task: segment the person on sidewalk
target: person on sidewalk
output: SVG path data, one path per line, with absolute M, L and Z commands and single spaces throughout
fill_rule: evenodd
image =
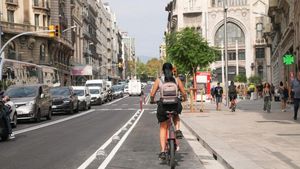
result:
M 297 120 L 297 115 L 299 107 L 300 97 L 300 72 L 297 73 L 297 79 L 296 77 L 293 81 L 292 79 L 291 85 L 290 96 L 293 95 L 294 109 L 294 120 Z
M 281 101 L 281 106 L 282 112 L 285 112 L 286 110 L 287 103 L 289 92 L 288 94 L 288 89 L 285 83 L 284 85 L 282 81 L 281 80 L 280 84 L 278 92 L 279 92 Z
M 232 109 L 230 110 L 234 112 L 236 107 L 236 105 L 237 91 L 236 86 L 235 86 L 233 81 L 231 81 L 231 83 L 228 89 L 228 95 L 230 102 L 230 107 L 228 108 Z
M 171 104 L 164 104 L 163 101 L 163 88 L 165 83 L 175 83 L 180 91 L 182 96 L 183 96 L 183 100 L 181 101 L 185 101 L 187 100 L 187 96 L 182 83 L 180 79 L 173 76 L 173 67 L 171 63 L 164 63 L 162 68 L 163 74 L 162 78 L 157 78 L 153 85 L 153 87 L 150 93 L 150 103 L 153 104 L 155 103 L 154 99 L 157 91 L 160 90 L 160 99 L 157 104 L 158 104 L 157 109 L 157 114 L 156 114 L 158 121 L 160 124 L 160 145 L 161 151 L 159 155 L 159 159 L 164 160 L 165 160 L 167 156 L 166 151 L 166 136 L 168 125 L 168 119 L 166 111 L 174 111 L 177 113 L 174 117 L 175 128 L 176 128 L 175 134 L 177 139 L 181 139 L 183 136 L 182 132 L 180 130 L 180 119 L 179 114 L 181 114 L 182 108 L 181 102 L 178 98 L 176 103 L 175 102 Z
M 215 92 L 214 94 L 215 87 L 213 86 L 210 91 L 211 93 L 211 103 L 213 104 L 215 101 Z
M 221 110 L 221 106 L 223 93 L 223 88 L 221 87 L 219 82 L 218 82 L 216 87 L 215 88 L 214 92 L 215 96 L 216 106 L 216 110 L 219 111 Z
M 264 104 L 263 110 L 268 112 L 269 113 L 270 113 L 271 107 L 272 95 L 271 91 L 271 87 L 269 83 L 267 82 L 266 82 L 263 88 L 263 92 Z

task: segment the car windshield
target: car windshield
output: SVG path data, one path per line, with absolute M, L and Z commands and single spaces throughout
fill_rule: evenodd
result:
M 112 86 L 112 91 L 118 91 L 120 87 L 118 86 Z
M 100 93 L 99 89 L 90 89 L 90 93 L 93 94 L 100 94 Z
M 54 96 L 66 96 L 70 95 L 70 91 L 69 88 L 65 87 L 60 87 L 56 88 L 52 88 L 50 89 L 50 93 Z
M 11 98 L 16 98 L 31 97 L 35 97 L 38 93 L 38 89 L 37 91 L 38 87 L 36 86 L 24 86 L 22 87 L 13 87 L 9 89 L 5 92 L 5 95 L 9 96 Z
M 92 86 L 102 87 L 102 83 L 93 83 L 91 84 L 86 84 L 87 87 L 94 87 Z
M 84 90 L 74 90 L 74 93 L 78 96 L 84 96 Z

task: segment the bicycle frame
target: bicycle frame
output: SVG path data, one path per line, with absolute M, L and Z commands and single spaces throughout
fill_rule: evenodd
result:
M 176 168 L 175 167 L 175 152 L 177 144 L 176 142 L 175 129 L 175 124 L 173 120 L 173 117 L 175 112 L 171 111 L 167 111 L 168 121 L 168 129 L 166 135 L 167 136 L 166 149 L 168 153 L 168 155 L 167 160 L 171 168 L 172 169 Z
M 167 132 L 168 130 L 167 136 L 167 140 L 171 139 L 175 140 L 176 136 L 175 138 L 175 124 L 173 118 L 174 114 L 175 113 L 171 111 L 167 111 L 168 121 L 168 128 Z

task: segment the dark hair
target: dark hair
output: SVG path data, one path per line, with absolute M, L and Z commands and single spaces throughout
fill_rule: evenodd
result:
M 280 82 L 280 86 L 283 86 L 283 82 L 281 80 Z
M 172 74 L 173 67 L 171 63 L 164 63 L 162 69 L 163 72 L 165 77 L 165 82 L 172 82 L 176 83 L 176 81 L 174 77 L 173 76 L 173 72 Z
M 231 85 L 234 85 L 234 81 L 231 81 Z
M 269 89 L 271 86 L 267 81 L 264 85 L 264 89 L 265 88 L 268 86 Z

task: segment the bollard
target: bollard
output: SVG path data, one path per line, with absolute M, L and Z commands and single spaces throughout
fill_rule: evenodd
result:
M 203 96 L 203 91 L 201 89 L 201 99 L 200 108 L 200 112 L 204 112 L 204 106 L 203 101 L 204 103 Z
M 140 98 L 140 111 L 142 111 L 143 107 L 142 106 L 143 104 L 142 99 L 142 95 Z

